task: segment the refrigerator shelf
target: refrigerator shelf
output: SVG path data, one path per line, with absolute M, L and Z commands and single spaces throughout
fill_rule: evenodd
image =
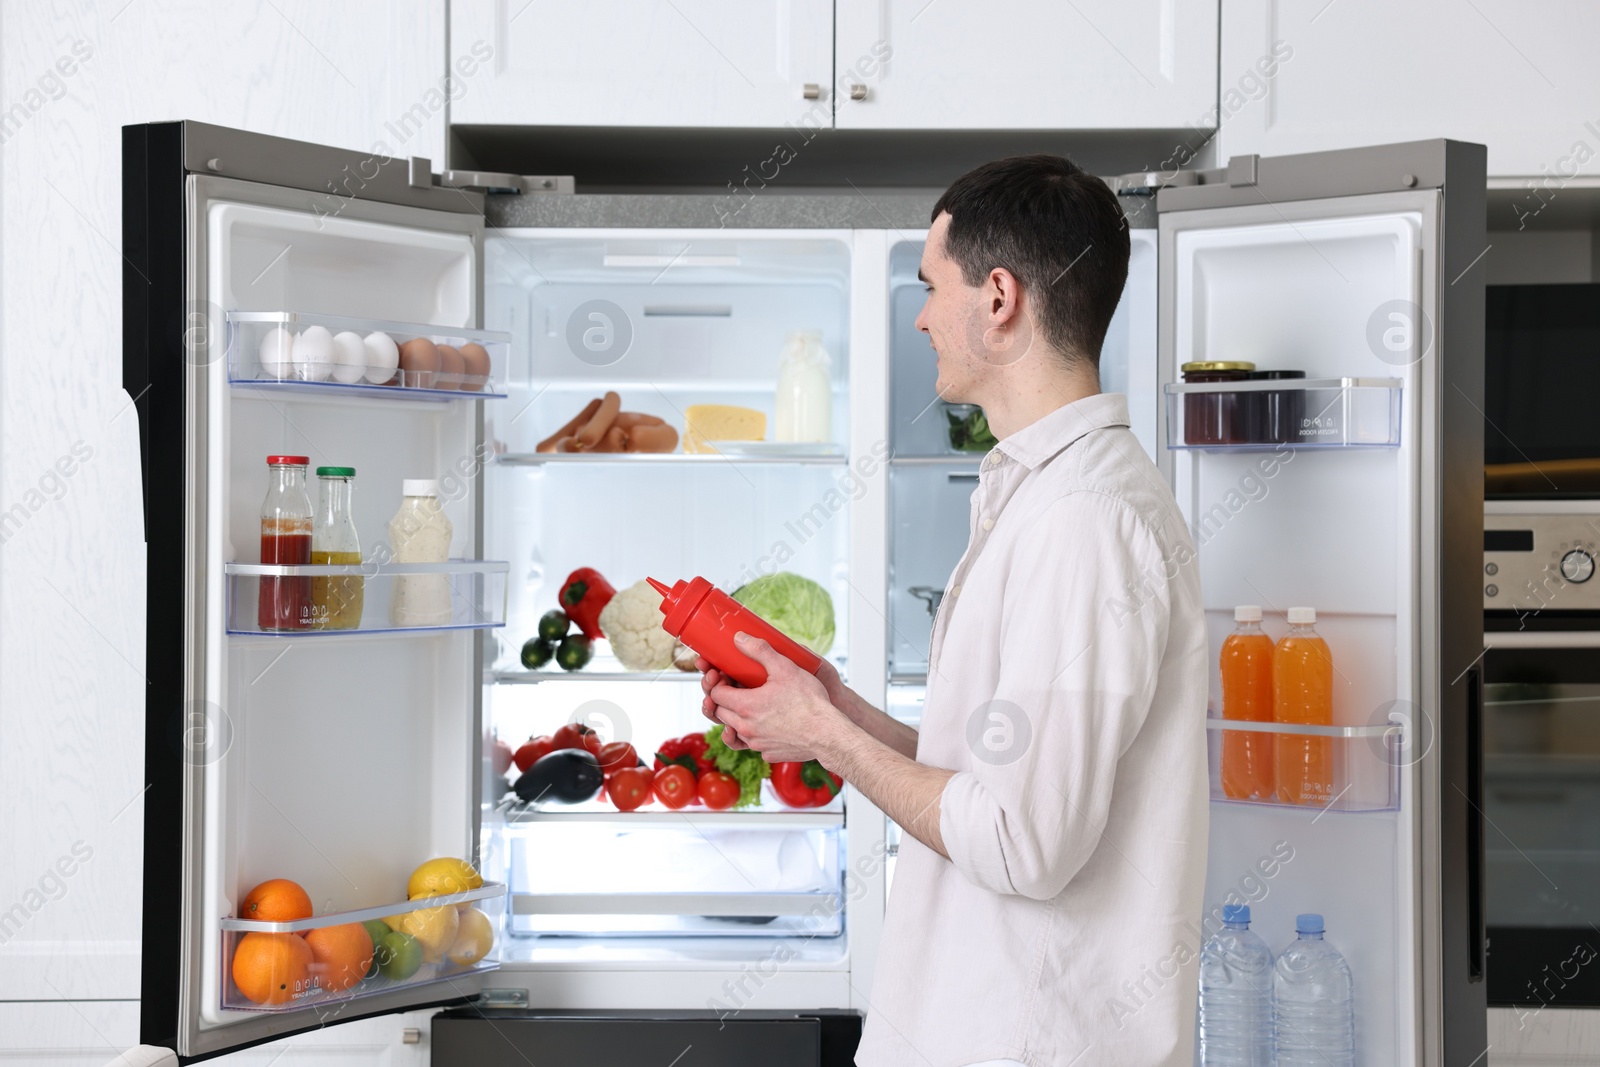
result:
M 509 562 L 452 560 L 441 563 L 420 564 L 284 565 L 229 563 L 224 568 L 227 584 L 227 631 L 230 635 L 295 638 L 418 633 L 492 628 L 504 625 Z M 345 600 L 360 607 L 345 610 L 356 617 L 358 625 L 339 628 L 325 626 L 280 630 L 262 628 L 262 592 L 279 602 L 321 618 L 338 611 L 338 603 Z M 390 612 L 398 604 L 410 604 L 411 614 L 397 619 Z
M 1362 448 L 1397 447 L 1400 442 L 1402 381 L 1394 378 L 1310 378 L 1304 379 L 1201 383 L 1166 383 L 1167 449 L 1209 451 L 1273 451 L 1285 448 Z
M 800 916 L 839 910 L 839 896 L 834 893 L 545 893 L 518 893 L 512 895 L 513 915 L 626 916 L 674 916 L 720 918 L 761 918 L 787 916 Z
M 1400 808 L 1400 770 L 1412 758 L 1404 725 L 1397 721 L 1356 726 L 1332 726 L 1207 718 L 1211 800 L 1215 803 L 1242 804 L 1320 814 L 1331 813 L 1392 812 Z M 1250 758 L 1252 747 L 1265 744 L 1267 758 L 1279 766 L 1283 766 L 1282 745 L 1295 746 L 1298 738 L 1312 758 L 1326 761 L 1331 784 L 1326 793 L 1319 789 L 1316 798 L 1298 802 L 1273 796 L 1264 798 L 1230 794 L 1223 777 L 1224 755 L 1238 767 Z
M 769 454 L 705 454 L 673 452 L 669 453 L 503 453 L 495 457 L 495 463 L 502 466 L 521 467 L 574 464 L 688 464 L 692 465 L 725 464 L 743 465 L 750 464 L 803 466 L 844 466 L 849 457 L 840 452 Z
M 227 311 L 227 378 L 233 386 L 273 392 L 292 392 L 329 397 L 374 397 L 439 402 L 505 397 L 503 383 L 511 336 L 506 332 L 283 311 L 255 312 Z M 381 366 L 339 364 L 324 358 L 311 363 L 297 359 L 292 340 L 287 351 L 269 347 L 269 337 L 276 343 L 275 331 L 282 330 L 296 340 L 311 327 L 323 327 L 331 336 L 348 331 L 364 337 L 377 332 L 386 334 L 398 345 L 419 338 L 457 347 L 471 342 L 485 348 L 489 357 L 489 373 L 476 375 L 398 369 Z M 337 380 L 335 371 L 362 372 L 351 382 Z M 263 356 L 264 346 L 275 358 Z
M 222 972 L 221 1007 L 228 1010 L 267 1013 L 292 1012 L 311 1006 L 340 1004 L 390 992 L 441 983 L 498 968 L 507 894 L 506 884 L 489 882 L 476 890 L 343 911 L 290 922 L 273 922 L 226 917 L 219 920 L 223 960 L 229 961 Z M 439 907 L 463 907 L 472 904 L 489 916 L 494 941 L 486 956 L 470 964 L 455 964 L 445 957 L 433 962 L 424 961 L 416 972 L 405 979 L 391 979 L 379 975 L 362 979 L 346 990 L 322 988 L 313 962 L 310 984 L 279 1004 L 255 1002 L 245 996 L 233 980 L 234 956 L 246 936 L 295 937 L 308 931 L 371 921 Z
M 491 678 L 495 684 L 514 685 L 527 685 L 554 682 L 574 681 L 639 683 L 644 682 L 698 682 L 700 676 L 698 672 L 685 672 L 672 668 L 661 671 L 592 670 L 586 668 L 569 672 L 558 668 L 554 670 L 533 670 L 513 669 L 493 671 Z
M 656 809 L 624 812 L 613 809 L 575 807 L 568 810 L 532 809 L 514 810 L 507 813 L 507 823 L 514 825 L 537 823 L 557 823 L 612 827 L 641 826 L 668 826 L 706 829 L 771 830 L 837 828 L 845 825 L 845 814 L 836 801 L 823 809 L 752 811 L 716 811 L 689 808 L 680 810 Z

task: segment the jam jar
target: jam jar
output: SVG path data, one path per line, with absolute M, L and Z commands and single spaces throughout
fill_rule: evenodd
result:
M 1204 392 L 1184 395 L 1184 444 L 1192 446 L 1228 445 L 1248 443 L 1247 394 L 1232 392 Z M 1243 382 L 1255 368 L 1254 363 L 1241 361 L 1197 361 L 1182 364 L 1180 368 L 1184 384 Z

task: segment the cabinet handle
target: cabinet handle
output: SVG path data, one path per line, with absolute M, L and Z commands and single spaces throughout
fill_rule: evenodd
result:
M 867 100 L 869 88 L 863 84 L 852 84 L 849 91 L 850 99 L 857 101 Z
M 1475 666 L 1468 670 L 1466 697 L 1466 766 L 1467 786 L 1466 835 L 1468 947 L 1467 958 L 1469 983 L 1484 981 L 1486 939 L 1484 905 L 1485 855 L 1483 802 L 1484 796 L 1482 739 L 1482 699 L 1480 669 Z
M 802 88 L 802 97 L 807 100 L 815 100 L 820 98 L 821 94 L 820 85 L 816 83 L 805 83 Z

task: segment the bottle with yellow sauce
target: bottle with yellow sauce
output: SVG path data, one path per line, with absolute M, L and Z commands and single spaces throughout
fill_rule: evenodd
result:
M 363 561 L 351 511 L 354 468 L 323 466 L 316 469 L 320 484 L 319 504 L 313 531 L 311 560 L 313 564 L 358 565 Z M 358 574 L 313 576 L 311 592 L 312 628 L 348 630 L 359 628 L 363 612 L 364 578 Z

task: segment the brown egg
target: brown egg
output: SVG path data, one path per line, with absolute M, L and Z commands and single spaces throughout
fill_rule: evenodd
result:
M 489 353 L 480 345 L 470 342 L 461 346 L 459 350 L 464 362 L 464 379 L 461 389 L 472 391 L 482 391 L 491 372 L 491 363 Z
M 456 389 L 460 387 L 464 364 L 462 353 L 452 345 L 440 344 L 437 348 L 439 359 L 439 372 L 434 382 L 437 389 Z
M 415 338 L 400 345 L 399 367 L 402 372 L 402 385 L 415 388 L 435 388 L 435 378 L 440 366 L 440 359 L 437 347 L 427 338 Z

